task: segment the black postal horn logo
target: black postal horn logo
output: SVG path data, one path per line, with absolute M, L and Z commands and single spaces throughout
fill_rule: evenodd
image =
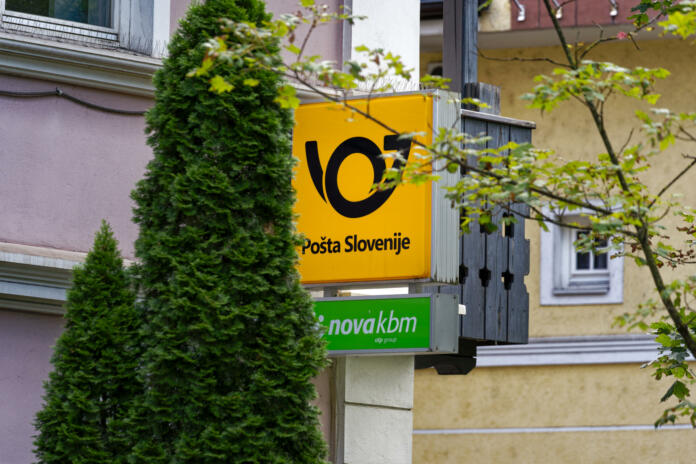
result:
M 339 169 L 344 160 L 352 154 L 361 154 L 367 157 L 371 163 L 373 170 L 373 184 L 377 184 L 382 180 L 386 167 L 382 152 L 374 142 L 364 137 L 353 137 L 344 141 L 334 150 L 327 164 L 325 177 L 319 159 L 318 146 L 316 141 L 309 141 L 305 143 L 306 158 L 312 181 L 321 198 L 326 202 L 327 198 L 332 207 L 340 214 L 349 218 L 359 218 L 370 214 L 383 205 L 393 192 L 395 187 L 376 191 L 366 198 L 355 202 L 347 200 L 341 193 L 338 187 L 338 175 Z M 411 145 L 411 138 L 400 138 L 396 135 L 386 135 L 383 144 L 384 151 L 398 150 L 402 159 L 396 158 L 393 167 L 398 169 L 402 167 L 408 159 Z

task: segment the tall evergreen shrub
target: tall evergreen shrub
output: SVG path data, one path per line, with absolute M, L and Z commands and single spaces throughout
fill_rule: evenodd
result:
M 135 297 L 110 227 L 104 221 L 95 238 L 93 249 L 88 253 L 84 265 L 74 270 L 72 287 L 68 294 L 65 330 L 57 340 L 52 361 L 54 369 L 45 385 L 44 407 L 37 415 L 36 425 L 39 433 L 35 441 L 37 458 L 39 463 L 121 463 L 130 447 L 124 433 L 124 420 L 135 396 L 142 392 L 136 377 L 136 369 L 139 355 L 138 342 L 138 320 L 135 311 Z
M 156 104 L 147 116 L 147 128 L 154 157 L 132 196 L 136 202 L 135 219 L 141 228 L 135 251 L 142 264 L 140 281 L 144 292 L 146 354 L 145 361 L 146 394 L 135 410 L 132 431 L 135 443 L 132 461 L 151 463 L 321 463 L 326 450 L 318 430 L 317 410 L 309 404 L 316 391 L 310 381 L 324 364 L 325 351 L 316 328 L 309 295 L 301 288 L 295 268 L 298 238 L 293 229 L 291 171 L 293 164 L 290 147 L 291 113 L 274 103 L 280 78 L 272 73 L 245 70 L 242 63 L 226 63 L 216 70 L 235 86 L 235 90 L 221 95 L 210 93 L 207 78 L 185 76 L 203 60 L 203 41 L 219 33 L 219 17 L 260 24 L 267 17 L 262 3 L 255 0 L 210 0 L 191 8 L 172 39 L 163 68 L 155 74 Z M 247 77 L 260 81 L 254 88 L 242 84 Z M 268 58 L 276 61 L 278 49 L 271 49 Z

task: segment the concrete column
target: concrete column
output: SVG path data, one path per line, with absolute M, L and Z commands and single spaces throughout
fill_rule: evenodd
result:
M 354 464 L 411 464 L 412 454 L 414 356 L 372 356 L 337 358 L 335 374 L 335 441 L 334 462 Z

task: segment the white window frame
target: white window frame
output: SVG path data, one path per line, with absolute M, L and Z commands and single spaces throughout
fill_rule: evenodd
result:
M 112 15 L 113 27 L 109 28 L 76 22 L 6 10 L 6 0 L 0 0 L 0 31 L 34 34 L 42 38 L 66 40 L 90 47 L 113 49 L 123 48 L 158 58 L 165 56 L 170 34 L 170 22 L 171 0 L 151 0 L 146 5 L 145 0 L 112 0 Z
M 44 16 L 28 14 L 5 9 L 6 0 L 0 0 L 0 23 L 6 31 L 13 32 L 22 32 L 35 34 L 49 38 L 66 39 L 88 44 L 116 47 L 120 45 L 119 36 L 119 27 L 123 18 L 121 4 L 130 6 L 128 1 L 112 0 L 112 17 L 113 27 L 109 28 Z
M 619 256 L 607 259 L 607 270 L 579 270 L 575 269 L 576 250 L 574 245 L 576 229 L 563 227 L 552 224 L 547 224 L 549 231 L 541 230 L 540 243 L 540 305 L 574 305 L 619 304 L 623 303 L 623 257 Z M 580 212 L 573 215 L 556 216 L 556 220 L 563 222 L 582 222 L 582 217 L 578 215 L 585 212 Z

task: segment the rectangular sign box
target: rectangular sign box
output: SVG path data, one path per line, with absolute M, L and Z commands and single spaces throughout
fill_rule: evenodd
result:
M 442 170 L 439 182 L 418 185 L 402 184 L 386 191 L 373 188 L 383 177 L 384 172 L 398 162 L 413 163 L 424 154 L 423 149 L 410 140 L 401 138 L 377 123 L 336 103 L 321 102 L 302 105 L 295 112 L 296 123 L 293 133 L 293 154 L 299 161 L 295 169 L 293 184 L 297 192 L 297 229 L 305 238 L 299 249 L 299 270 L 303 284 L 400 281 L 426 281 L 455 284 L 458 280 L 459 238 L 459 214 L 445 197 L 446 187 L 455 184 L 460 175 Z M 372 97 L 370 101 L 357 99 L 348 102 L 381 120 L 400 133 L 419 134 L 413 139 L 428 145 L 438 127 L 451 127 L 460 119 L 459 104 L 452 102 L 452 94 L 432 92 L 396 94 Z M 406 161 L 396 161 L 392 156 L 398 151 Z
M 314 310 L 324 330 L 323 338 L 327 341 L 329 355 L 456 353 L 458 349 L 458 299 L 456 295 L 446 294 L 416 294 L 376 297 L 354 297 L 320 298 L 315 300 Z

